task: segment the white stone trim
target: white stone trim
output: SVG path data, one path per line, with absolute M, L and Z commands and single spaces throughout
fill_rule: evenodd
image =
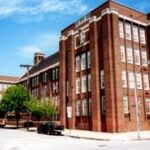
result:
M 29 78 L 35 77 L 35 76 L 39 75 L 39 74 L 44 72 L 48 70 L 56 67 L 59 66 L 59 62 L 57 63 L 56 63 L 50 66 L 39 71 L 33 74 L 29 75 Z M 25 77 L 20 80 L 19 81 L 19 82 L 27 80 L 27 77 Z
M 93 16 L 89 21 L 89 23 L 96 22 L 97 20 L 96 16 Z

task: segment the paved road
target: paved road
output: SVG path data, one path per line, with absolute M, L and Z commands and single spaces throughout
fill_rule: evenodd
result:
M 29 132 L 18 130 L 0 129 L 0 150 L 150 150 L 150 141 L 146 140 L 148 141 L 98 141 L 82 139 L 77 139 L 68 137 L 60 136 L 52 136 L 39 134 L 31 132 Z

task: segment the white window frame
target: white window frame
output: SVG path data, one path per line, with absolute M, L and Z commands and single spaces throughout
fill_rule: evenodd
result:
M 147 52 L 146 51 L 142 51 L 141 53 L 142 59 L 142 66 L 148 67 L 147 66 Z
M 83 53 L 81 56 L 81 70 L 85 70 L 86 68 L 86 53 Z
M 132 64 L 133 64 L 133 52 L 131 47 L 127 47 L 127 63 Z
M 86 75 L 84 76 L 82 76 L 81 80 L 82 84 L 81 85 L 81 89 L 82 93 L 86 93 L 87 91 L 87 79 Z
M 123 96 L 123 106 L 124 114 L 129 114 L 129 103 L 128 96 Z
M 138 26 L 137 25 L 133 25 L 133 41 L 135 42 L 139 42 L 139 37 L 138 30 Z
M 135 81 L 134 72 L 128 72 L 129 86 L 129 88 L 134 89 L 135 87 Z
M 82 79 L 78 78 L 76 80 L 76 94 L 80 94 L 81 90 L 81 80 Z
M 119 30 L 120 38 L 124 38 L 124 32 L 123 25 L 123 21 L 120 20 L 119 23 Z
M 123 70 L 122 73 L 122 86 L 123 88 L 127 88 L 127 78 L 126 71 Z
M 144 86 L 143 84 L 144 90 L 149 90 L 149 78 L 148 74 L 144 74 L 143 77 L 143 82 Z
M 91 89 L 91 74 L 89 74 L 88 77 L 88 90 L 90 93 Z
M 126 38 L 127 40 L 131 40 L 131 24 L 129 23 L 125 23 L 125 32 Z
M 120 50 L 121 58 L 121 62 L 126 62 L 125 49 L 126 48 L 122 45 L 121 47 L 120 45 Z
M 137 89 L 142 89 L 142 78 L 141 73 L 136 73 L 136 77 Z
M 150 98 L 146 98 L 145 101 L 146 110 L 146 114 L 150 115 Z
M 146 43 L 145 30 L 144 28 L 140 28 L 140 41 L 143 45 L 144 44 Z
M 76 56 L 76 72 L 79 72 L 80 70 L 80 56 Z
M 134 52 L 134 59 L 135 65 L 141 65 L 140 57 L 140 53 L 139 49 L 135 49 Z
M 82 101 L 78 100 L 76 102 L 76 116 L 81 116 L 81 102 Z
M 101 81 L 101 89 L 104 89 L 105 88 L 105 84 L 104 77 L 105 79 L 104 74 L 104 70 L 102 70 L 100 71 Z
M 85 100 L 82 100 L 82 116 L 87 116 L 88 114 L 88 110 L 87 99 L 83 99 Z
M 88 68 L 91 68 L 91 52 L 89 50 L 87 53 L 87 60 Z

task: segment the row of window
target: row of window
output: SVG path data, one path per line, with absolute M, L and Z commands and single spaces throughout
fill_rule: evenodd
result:
M 146 41 L 145 36 L 145 29 L 141 27 L 139 29 L 138 25 L 135 25 L 131 26 L 131 23 L 127 22 L 126 21 L 125 26 L 123 21 L 119 21 L 119 29 L 120 37 L 122 38 L 126 38 L 127 40 L 131 40 L 131 39 L 136 42 L 139 42 L 140 40 L 140 43 L 145 44 Z
M 125 47 L 124 46 L 120 46 L 121 60 L 121 62 L 124 62 L 122 63 L 126 62 L 130 64 L 133 64 L 133 61 L 135 64 L 136 65 L 141 65 L 142 63 L 142 66 L 147 66 L 147 52 L 145 51 L 141 51 L 141 59 L 140 56 L 140 50 L 138 49 L 134 49 L 134 51 L 131 47 L 127 47 L 125 51 Z M 134 55 L 134 62 L 133 60 L 133 54 Z
M 91 115 L 92 109 L 92 99 L 90 98 L 87 102 L 87 99 L 81 100 L 77 100 L 76 103 L 76 116 L 87 116 L 88 114 L 88 108 L 89 110 L 89 115 Z M 89 109 L 88 106 L 88 101 L 89 103 Z
M 91 56 L 90 51 L 87 52 L 80 55 L 76 56 L 76 72 L 79 72 L 81 70 L 85 70 L 91 67 Z
M 142 77 L 141 73 L 136 73 L 136 75 L 135 75 L 134 76 L 134 72 L 131 72 L 131 71 L 127 73 L 127 72 L 126 71 L 122 71 L 122 86 L 123 88 L 127 88 L 127 75 L 128 73 L 128 76 L 129 88 L 134 89 L 135 87 L 135 76 L 136 76 L 136 80 L 137 89 L 143 89 L 144 87 L 144 90 L 149 90 L 149 79 L 148 74 L 143 74 L 143 86 L 142 83 Z
M 32 79 L 32 87 L 34 87 L 39 85 L 39 77 L 38 76 L 33 78 Z
M 0 83 L 0 91 L 4 91 L 7 90 L 8 87 L 13 86 L 10 84 Z
M 87 86 L 88 88 L 89 93 L 91 90 L 91 75 L 89 74 L 90 75 L 85 75 L 80 78 L 77 78 L 76 81 L 76 94 L 84 93 L 87 92 Z

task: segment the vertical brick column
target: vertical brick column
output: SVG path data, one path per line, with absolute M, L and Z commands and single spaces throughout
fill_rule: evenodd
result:
M 65 126 L 66 128 L 66 65 L 65 50 L 65 38 L 63 35 L 62 38 L 60 40 L 60 50 L 59 57 L 60 61 L 59 74 L 59 86 L 60 102 L 60 118 L 61 124 Z
M 75 51 L 74 36 L 74 32 L 72 29 L 70 32 L 70 35 L 68 39 L 69 47 L 69 61 L 68 65 L 69 69 L 69 104 L 72 108 L 72 116 L 69 120 L 69 128 L 74 129 L 75 129 L 75 105 L 76 107 L 75 102 Z
M 92 104 L 92 130 L 95 131 L 99 131 L 101 130 L 100 115 L 100 96 L 99 79 L 99 69 L 98 46 L 98 41 L 97 37 L 98 33 L 97 30 L 97 26 L 96 17 L 94 16 L 90 21 L 90 41 L 91 57 L 91 79 L 92 83 L 91 86 L 92 92 L 91 90 Z
M 118 15 L 114 14 L 111 14 L 111 18 L 112 22 L 111 26 L 112 36 L 112 50 L 113 58 L 112 58 L 114 65 L 114 71 L 113 69 L 114 75 L 114 91 L 115 105 L 116 123 L 116 131 L 119 132 L 124 131 L 124 125 L 125 125 L 123 105 L 123 99 L 122 82 L 122 71 L 121 66 L 120 45 L 119 28 L 119 20 Z

